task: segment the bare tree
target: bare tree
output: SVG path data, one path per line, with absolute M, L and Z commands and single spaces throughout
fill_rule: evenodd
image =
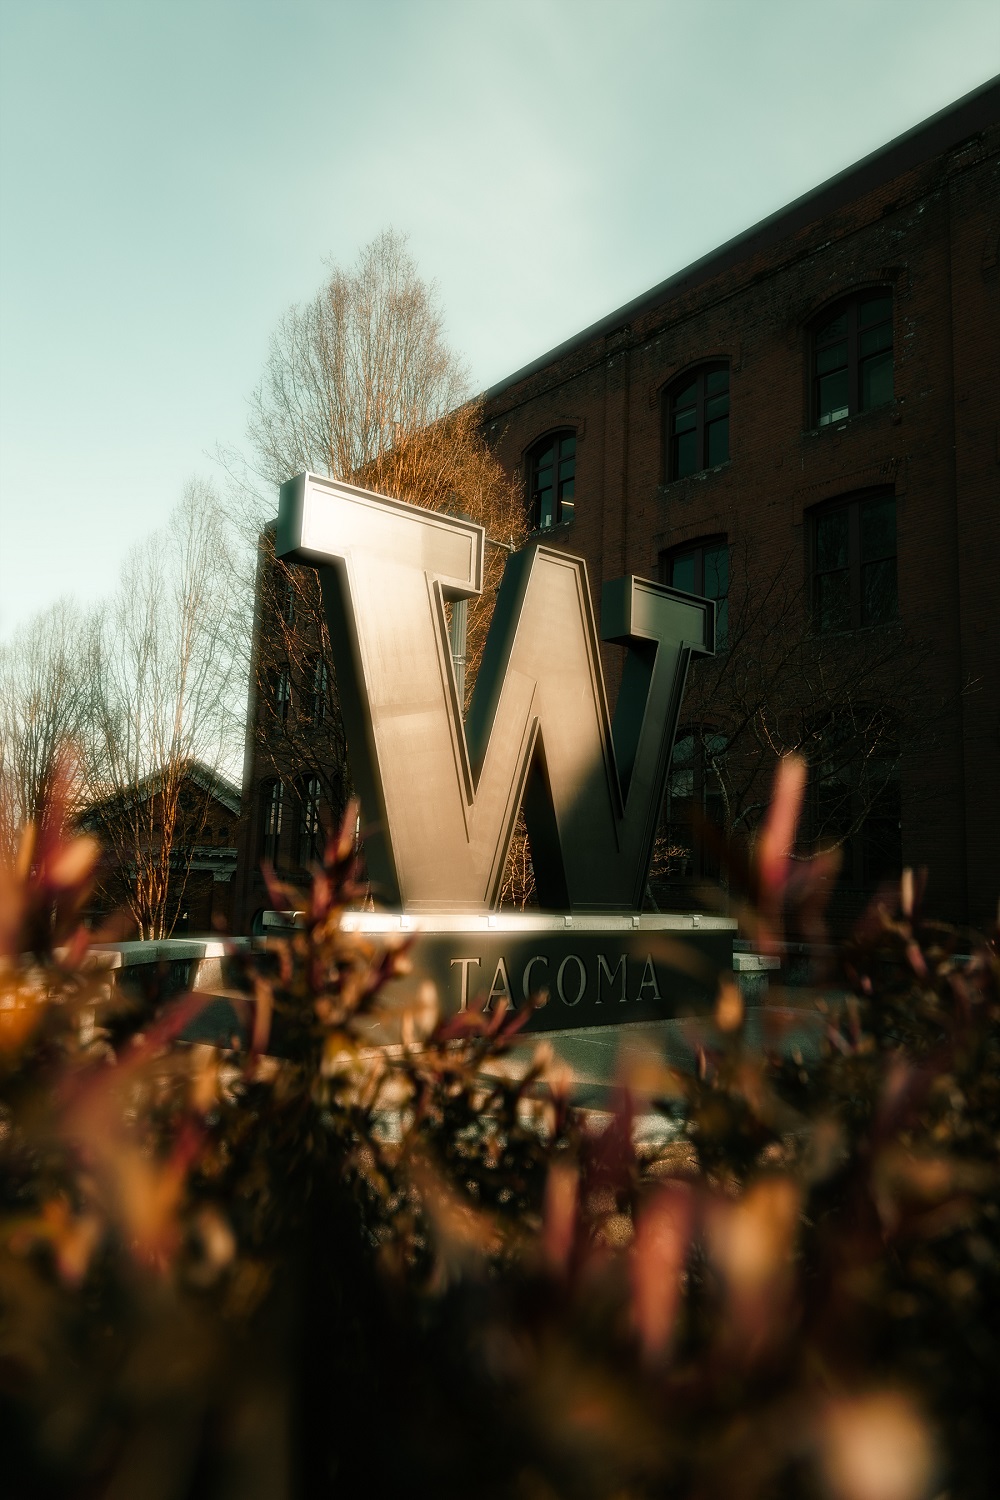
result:
M 52 792 L 71 745 L 77 744 L 86 733 L 90 719 L 92 692 L 85 659 L 87 618 L 75 603 L 63 599 L 26 624 L 0 650 L 0 853 L 12 856 L 20 828 L 29 821 L 37 822 L 45 810 L 57 804 Z
M 231 758 L 235 672 L 232 623 L 233 572 L 226 529 L 216 497 L 207 485 L 191 482 L 166 529 L 134 550 L 126 562 L 115 598 L 95 622 L 90 665 L 94 691 L 88 767 L 92 798 L 88 819 L 109 850 L 119 886 L 141 938 L 169 936 L 181 910 L 189 871 L 180 846 L 197 834 L 211 794 L 211 779 Z
M 351 271 L 335 269 L 312 302 L 290 309 L 274 334 L 264 375 L 252 398 L 249 435 L 255 473 L 273 487 L 305 468 L 429 508 L 467 516 L 485 527 L 488 538 L 483 595 L 470 606 L 465 650 L 465 693 L 472 689 L 506 556 L 523 542 L 528 530 L 520 486 L 505 472 L 481 434 L 479 404 L 461 401 L 467 387 L 463 366 L 447 346 L 434 289 L 421 280 L 400 236 L 388 230 L 364 249 Z M 271 537 L 265 530 L 258 549 L 257 621 L 251 658 L 253 717 L 258 763 L 269 777 L 280 780 L 297 816 L 301 864 L 315 834 L 315 797 L 319 787 L 329 817 L 338 818 L 349 791 L 335 674 L 316 575 L 275 562 Z M 260 531 L 265 512 L 244 479 L 243 515 Z M 274 489 L 267 508 L 273 515 Z
M 335 268 L 311 302 L 289 308 L 272 338 L 265 373 L 252 398 L 249 436 L 261 476 L 275 485 L 304 469 L 345 480 L 356 475 L 399 443 L 450 413 L 465 396 L 468 382 L 462 364 L 447 345 L 434 288 L 420 278 L 402 237 L 388 229 L 362 251 L 352 271 Z

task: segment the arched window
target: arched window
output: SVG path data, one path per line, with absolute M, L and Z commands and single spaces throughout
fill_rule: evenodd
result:
M 688 542 L 660 554 L 660 581 L 695 595 L 716 600 L 716 651 L 725 650 L 728 641 L 729 546 L 725 535 Z
M 664 429 L 665 479 L 669 482 L 726 462 L 729 457 L 729 362 L 720 361 L 705 364 L 680 376 L 667 390 L 664 397 Z
M 279 779 L 269 779 L 261 783 L 260 793 L 259 848 L 260 858 L 266 859 L 273 865 L 277 864 L 280 848 L 283 805 L 283 786 Z
M 893 397 L 893 310 L 891 289 L 879 288 L 857 293 L 824 310 L 813 323 L 811 334 L 811 417 L 813 425 L 821 427 L 890 402 Z
M 323 849 L 323 832 L 320 815 L 321 783 L 317 776 L 305 776 L 297 783 L 297 825 L 296 852 L 298 865 L 305 868 L 322 859 Z
M 548 529 L 562 522 L 572 520 L 574 512 L 576 433 L 572 431 L 563 431 L 546 436 L 529 451 L 527 463 L 529 503 L 532 527 L 536 530 Z

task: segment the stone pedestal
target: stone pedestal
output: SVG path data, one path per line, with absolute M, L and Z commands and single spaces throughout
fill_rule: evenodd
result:
M 429 984 L 435 987 L 441 1014 L 448 1016 L 467 1011 L 492 1012 L 501 998 L 517 1011 L 533 997 L 544 996 L 525 1026 L 525 1032 L 538 1033 L 661 1021 L 704 1012 L 714 1001 L 720 971 L 732 969 L 735 922 L 728 918 L 697 914 L 594 914 L 553 915 L 534 912 L 475 915 L 434 913 L 419 917 L 381 912 L 347 912 L 342 927 L 381 940 L 410 942 L 411 974 L 393 983 L 387 997 L 394 1009 L 417 1003 Z M 265 913 L 265 932 L 288 931 L 294 913 Z

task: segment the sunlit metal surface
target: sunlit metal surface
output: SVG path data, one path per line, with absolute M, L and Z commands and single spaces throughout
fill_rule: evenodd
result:
M 640 908 L 690 658 L 714 652 L 715 604 L 645 580 L 624 577 L 604 586 L 601 635 L 628 648 L 613 726 L 609 715 L 585 563 L 536 542 L 509 559 L 465 727 L 462 720 L 443 604 L 481 592 L 484 532 L 472 522 L 428 511 L 306 473 L 281 488 L 276 547 L 279 557 L 320 567 L 353 775 L 368 826 L 365 855 L 381 901 L 409 912 L 483 912 L 496 905 L 518 809 L 524 804 L 540 901 L 546 908 L 573 911 L 636 911 Z

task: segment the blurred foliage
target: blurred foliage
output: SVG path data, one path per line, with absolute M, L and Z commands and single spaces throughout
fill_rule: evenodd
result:
M 386 949 L 340 929 L 340 912 L 356 899 L 352 812 L 305 894 L 271 883 L 274 905 L 305 910 L 301 931 L 242 961 L 249 1045 L 229 1052 L 177 1040 L 202 1000 L 190 994 L 149 1015 L 126 1009 L 78 924 L 98 852 L 90 841 L 63 835 L 56 807 L 0 876 L 0 1391 L 5 1493 L 17 1496 L 401 1496 L 725 1500 L 820 1496 L 843 1500 L 914 1500 L 996 1494 L 991 1423 L 1000 1361 L 1000 1212 L 998 1206 L 1000 964 L 996 942 L 929 921 L 912 877 L 872 907 L 829 978 L 795 1006 L 770 1004 L 748 1015 L 732 979 L 721 982 L 713 1016 L 686 1023 L 696 1062 L 687 1072 L 652 1054 L 629 1058 L 612 1108 L 600 1115 L 571 1107 L 571 1080 L 549 1046 L 518 1039 L 528 1012 L 440 1019 L 430 992 L 399 1017 L 390 982 L 408 966 L 406 941 Z M 817 930 L 823 868 L 789 860 L 802 793 L 801 767 L 784 764 L 758 849 L 744 921 L 764 948 L 778 941 L 791 905 Z M 634 1122 L 657 1111 L 675 1126 L 644 1148 Z M 376 1029 L 394 1017 L 402 1040 L 375 1047 Z

